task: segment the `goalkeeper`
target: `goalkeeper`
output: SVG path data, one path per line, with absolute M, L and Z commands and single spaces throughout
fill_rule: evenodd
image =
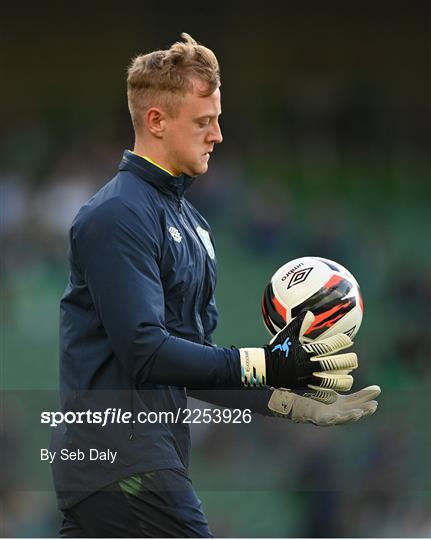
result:
M 219 119 L 221 112 L 219 67 L 214 53 L 183 33 L 183 41 L 165 49 L 136 57 L 128 70 L 128 102 L 135 133 L 134 151 L 125 150 L 116 176 L 81 208 L 70 229 L 70 280 L 61 301 L 60 340 L 60 382 L 62 411 L 99 410 L 102 406 L 132 411 L 132 418 L 141 411 L 176 411 L 187 407 L 187 394 L 227 406 L 250 408 L 254 412 L 323 425 L 351 422 L 374 412 L 379 388 L 374 386 L 343 398 L 337 392 L 350 390 L 357 361 L 355 353 L 345 351 L 353 344 L 347 336 L 341 334 L 315 344 L 301 345 L 301 337 L 313 320 L 311 312 L 297 318 L 268 344 L 258 348 L 226 348 L 213 346 L 212 337 L 218 318 L 215 304 L 216 258 L 210 226 L 184 196 L 196 177 L 206 173 L 214 146 L 222 141 Z M 74 423 L 54 430 L 51 450 L 83 450 L 87 457 L 89 449 L 116 452 L 115 464 L 96 460 L 53 460 L 53 471 L 60 508 L 64 514 L 61 537 L 127 537 L 211 537 L 207 521 L 187 474 L 190 440 L 187 424 L 141 424 L 132 422 L 98 428 L 92 425 Z

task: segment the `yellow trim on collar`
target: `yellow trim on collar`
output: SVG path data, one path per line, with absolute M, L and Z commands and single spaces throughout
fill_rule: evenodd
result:
M 140 157 L 147 160 L 148 161 L 154 165 L 161 169 L 167 173 L 172 176 L 176 176 L 168 170 L 157 163 L 147 156 L 143 156 L 133 151 L 131 151 L 131 152 Z

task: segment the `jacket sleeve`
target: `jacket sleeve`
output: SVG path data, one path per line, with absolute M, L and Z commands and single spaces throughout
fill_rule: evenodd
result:
M 192 387 L 241 387 L 239 351 L 226 348 L 201 345 L 170 335 L 164 326 L 164 294 L 159 271 L 159 264 L 161 253 L 161 241 L 157 215 L 151 208 L 144 209 L 145 217 L 139 216 L 117 197 L 107 201 L 80 220 L 72 228 L 72 252 L 78 263 L 98 315 L 109 339 L 115 354 L 137 382 L 145 382 Z

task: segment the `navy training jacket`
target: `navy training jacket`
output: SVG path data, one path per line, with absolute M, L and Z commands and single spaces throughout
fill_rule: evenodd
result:
M 176 411 L 187 406 L 186 388 L 241 388 L 239 350 L 212 346 L 212 335 L 218 319 L 213 293 L 216 281 L 216 259 L 209 225 L 183 195 L 194 179 L 184 175 L 175 177 L 130 151 L 125 151 L 116 176 L 91 198 L 79 211 L 70 230 L 70 277 L 60 308 L 60 385 L 62 411 L 102 411 L 108 408 L 132 412 L 132 420 L 141 411 Z M 53 430 L 51 450 L 57 453 L 52 465 L 60 509 L 69 508 L 89 494 L 117 480 L 136 473 L 165 468 L 187 469 L 190 445 L 189 426 L 183 423 L 140 423 L 131 421 L 127 423 L 100 424 L 78 423 L 62 424 Z M 89 459 L 90 449 L 117 451 L 115 463 Z M 68 454 L 81 450 L 86 457 L 81 460 L 60 459 L 61 449 Z M 268 396 L 262 394 L 262 413 L 266 408 Z

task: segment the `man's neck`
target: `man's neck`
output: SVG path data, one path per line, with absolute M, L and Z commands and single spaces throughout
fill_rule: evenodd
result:
M 171 169 L 169 165 L 163 155 L 162 155 L 154 149 L 152 149 L 145 145 L 136 143 L 132 152 L 146 159 L 166 172 L 173 176 L 178 176 Z

